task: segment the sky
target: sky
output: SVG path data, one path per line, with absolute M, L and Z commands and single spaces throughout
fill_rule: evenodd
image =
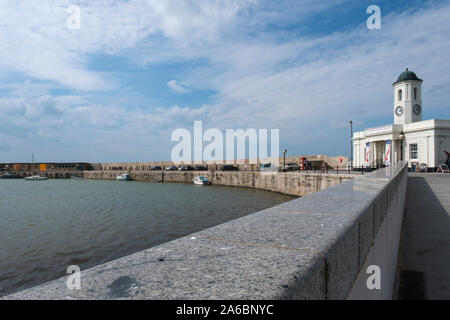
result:
M 393 123 L 393 83 L 407 66 L 423 80 L 423 119 L 450 119 L 450 40 L 450 1 L 302 0 L 194 0 L 186 1 L 164 0 L 22 0 L 1 2 L 0 11 L 0 162 L 30 162 L 33 152 L 37 162 L 77 162 L 168 161 L 175 143 L 171 141 L 171 133 L 179 127 L 193 131 L 194 120 L 202 120 L 204 129 L 280 129 L 280 149 L 288 149 L 288 155 L 310 154 L 349 155 L 350 119 L 356 130 Z M 381 29 L 368 30 L 366 22 L 370 15 L 366 11 L 371 4 L 381 8 Z M 74 5 L 80 8 L 80 29 L 67 27 L 73 12 L 67 9 Z

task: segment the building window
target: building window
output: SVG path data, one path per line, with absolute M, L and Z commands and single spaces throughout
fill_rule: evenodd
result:
M 418 144 L 411 144 L 409 145 L 410 153 L 410 159 L 413 160 L 417 160 L 418 158 Z
M 413 92 L 414 100 L 417 100 L 417 88 L 414 88 Z
M 398 101 L 402 101 L 402 90 L 398 90 Z

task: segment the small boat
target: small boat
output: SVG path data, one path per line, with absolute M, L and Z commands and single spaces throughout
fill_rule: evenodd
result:
M 128 174 L 122 174 L 116 177 L 117 182 L 118 181 L 129 181 L 131 180 L 131 176 Z
M 74 174 L 72 176 L 71 174 L 71 179 L 83 179 L 83 177 L 82 176 L 78 176 Z
M 0 179 L 16 179 L 17 177 L 17 175 L 13 173 L 5 172 L 7 173 L 5 173 L 2 175 L 0 175 Z
M 27 177 L 24 179 L 27 181 L 43 181 L 48 180 L 48 177 L 43 177 L 36 175 L 37 176 L 33 176 Z
M 208 185 L 212 183 L 205 177 L 203 176 L 198 176 L 196 177 L 195 177 L 193 181 L 195 183 L 193 184 L 202 185 Z

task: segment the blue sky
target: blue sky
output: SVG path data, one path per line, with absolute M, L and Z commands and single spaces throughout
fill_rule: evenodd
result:
M 450 1 L 436 1 L 276 0 L 181 1 L 137 0 L 45 0 L 41 1 L 23 0 L 7 2 L 0 9 L 0 162 L 27 162 L 35 152 L 36 161 L 83 161 L 98 162 L 170 160 L 170 152 L 175 143 L 170 141 L 170 133 L 179 127 L 192 130 L 194 120 L 202 120 L 204 128 L 255 128 L 280 129 L 280 147 L 288 149 L 289 154 L 348 155 L 349 120 L 353 120 L 355 130 L 392 123 L 392 84 L 406 66 L 424 80 L 423 109 L 425 119 L 450 117 L 450 66 L 449 62 Z M 382 12 L 382 30 L 367 30 L 367 6 L 377 4 Z M 69 30 L 65 25 L 70 15 L 66 10 L 72 4 L 81 8 L 80 30 Z

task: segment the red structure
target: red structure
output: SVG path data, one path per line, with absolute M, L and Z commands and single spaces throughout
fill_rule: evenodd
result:
M 308 162 L 306 157 L 300 157 L 300 170 L 302 171 L 307 170 L 308 166 Z

